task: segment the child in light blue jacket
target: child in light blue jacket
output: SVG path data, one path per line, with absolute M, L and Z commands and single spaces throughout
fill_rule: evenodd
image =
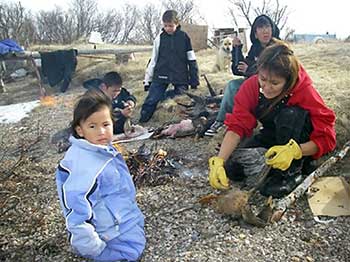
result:
M 81 256 L 99 261 L 114 261 L 118 260 L 129 261 L 135 261 L 140 257 L 145 247 L 144 218 L 137 205 L 135 197 L 136 193 L 134 185 L 128 169 L 121 155 L 111 144 L 113 133 L 113 124 L 111 104 L 108 97 L 101 92 L 94 90 L 88 90 L 80 99 L 75 106 L 73 120 L 71 126 L 73 134 L 70 138 L 71 146 L 57 168 L 56 175 L 57 189 L 71 244 L 74 250 Z

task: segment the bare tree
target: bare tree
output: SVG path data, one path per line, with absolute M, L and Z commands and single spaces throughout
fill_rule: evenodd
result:
M 287 5 L 281 5 L 279 0 L 264 0 L 260 1 L 260 5 L 253 5 L 251 0 L 227 0 L 233 5 L 229 7 L 229 13 L 232 17 L 234 24 L 238 27 L 238 18 L 243 17 L 251 27 L 255 17 L 262 14 L 268 15 L 276 24 L 281 31 L 284 28 L 287 22 L 289 13 Z
M 140 12 L 140 21 L 135 29 L 136 33 L 135 35 L 134 33 L 134 41 L 138 43 L 146 43 L 151 44 L 156 37 L 157 35 L 160 31 L 162 26 L 161 21 L 161 12 L 160 8 L 153 4 L 147 4 Z
M 0 39 L 9 38 L 14 39 L 23 45 L 28 41 L 25 40 L 33 40 L 35 35 L 32 31 L 33 27 L 33 21 L 31 17 L 31 13 L 26 11 L 19 1 L 18 3 L 11 3 L 7 4 L 3 3 L 0 4 Z
M 124 17 L 123 22 L 123 29 L 122 36 L 120 42 L 120 43 L 125 44 L 132 41 L 131 33 L 132 33 L 136 26 L 139 13 L 136 6 L 134 5 L 129 4 L 125 4 L 124 8 L 123 9 L 123 13 Z
M 19 39 L 19 42 L 25 46 L 25 48 L 29 47 L 31 45 L 29 44 L 37 43 L 37 42 L 39 39 L 37 33 L 37 31 L 35 25 L 34 18 L 32 18 L 32 13 L 31 15 L 30 11 L 24 20 L 24 22 L 21 33 L 18 39 Z
M 112 10 L 109 10 L 104 13 L 100 13 L 96 19 L 95 28 L 98 32 L 100 32 L 104 41 L 113 43 L 117 43 L 120 41 L 122 29 L 123 21 L 123 15 L 115 9 L 110 9 Z
M 36 21 L 38 36 L 41 42 L 48 43 L 59 43 L 64 44 L 71 43 L 75 39 L 76 35 L 74 19 L 70 14 L 64 11 L 59 7 L 56 6 L 54 10 L 50 11 L 40 11 L 36 17 Z
M 180 21 L 181 21 L 192 24 L 195 23 L 195 19 L 194 19 L 196 8 L 193 0 L 185 0 L 181 1 L 175 0 L 162 0 L 162 4 L 165 9 L 172 9 L 177 11 Z
M 288 41 L 293 41 L 293 36 L 295 32 L 295 29 L 288 27 L 285 29 L 285 34 L 284 39 Z
M 87 37 L 93 30 L 95 21 L 95 17 L 97 13 L 97 0 L 72 0 L 71 5 L 71 9 L 69 10 L 70 16 L 75 18 L 76 20 L 76 39 L 78 39 L 82 37 Z

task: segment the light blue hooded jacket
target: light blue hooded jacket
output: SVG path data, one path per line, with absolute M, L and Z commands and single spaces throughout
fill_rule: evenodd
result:
M 140 210 L 137 205 L 135 197 L 136 193 L 135 188 L 127 167 L 121 155 L 112 145 L 106 146 L 94 145 L 83 139 L 77 139 L 71 136 L 70 138 L 71 146 L 57 168 L 56 175 L 57 188 L 60 202 L 66 222 L 66 227 L 70 234 L 70 242 L 72 246 L 80 255 L 88 257 L 98 257 L 106 247 L 109 241 L 123 234 L 122 239 L 127 239 L 128 231 L 132 232 L 133 228 L 137 225 L 142 228 L 142 235 L 144 236 L 143 232 L 144 218 Z M 139 243 L 146 240 L 142 239 L 130 239 L 126 245 L 130 244 L 131 248 L 140 249 L 140 245 L 133 247 L 133 243 Z M 135 234 L 130 233 L 130 238 L 135 238 Z M 138 253 L 141 254 L 144 248 L 141 248 Z

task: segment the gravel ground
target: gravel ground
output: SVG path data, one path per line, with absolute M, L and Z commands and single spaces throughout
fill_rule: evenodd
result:
M 138 189 L 137 199 L 146 217 L 146 233 L 148 241 L 142 261 L 299 261 L 350 261 L 350 248 L 349 241 L 350 217 L 340 217 L 327 224 L 323 224 L 315 222 L 305 199 L 301 199 L 287 213 L 279 223 L 270 225 L 262 229 L 250 226 L 245 223 L 217 213 L 212 207 L 199 205 L 198 200 L 212 191 L 207 182 L 208 137 L 195 142 L 192 137 L 174 140 L 168 139 L 146 141 L 147 145 L 171 151 L 177 155 L 183 164 L 184 169 L 174 170 L 174 177 L 163 185 L 142 187 Z M 67 241 L 63 219 L 61 215 L 55 187 L 54 172 L 57 163 L 63 156 L 50 141 L 52 135 L 67 126 L 71 116 L 73 100 L 81 89 L 56 97 L 57 104 L 51 107 L 41 106 L 20 122 L 15 124 L 0 126 L 1 155 L 7 156 L 2 159 L 1 174 L 1 200 L 0 261 L 85 261 L 72 254 Z M 343 173 L 344 169 L 349 170 L 349 158 L 347 157 L 344 165 L 337 166 L 330 171 L 334 173 Z M 20 165 L 12 169 L 15 160 L 21 156 L 20 144 L 26 149 Z M 126 144 L 128 150 L 137 149 L 142 142 Z
M 196 141 L 191 137 L 177 139 L 150 140 L 131 143 L 124 145 L 129 150 L 137 149 L 144 141 L 149 148 L 164 149 L 182 163 L 182 168 L 174 169 L 171 178 L 163 185 L 138 187 L 137 200 L 146 218 L 145 228 L 148 242 L 141 262 L 162 261 L 238 261 L 242 262 L 307 261 L 343 262 L 350 261 L 350 217 L 335 218 L 328 223 L 319 223 L 314 220 L 305 197 L 299 200 L 290 208 L 281 221 L 263 228 L 254 227 L 225 215 L 218 214 L 211 206 L 202 206 L 197 202 L 200 198 L 213 192 L 207 181 L 207 159 L 212 154 L 209 149 L 215 143 L 207 137 Z M 15 124 L 0 124 L 0 261 L 87 261 L 74 255 L 70 249 L 56 191 L 54 173 L 57 163 L 63 156 L 51 142 L 51 138 L 58 131 L 67 127 L 71 118 L 74 98 L 84 90 L 75 86 L 66 93 L 55 96 L 56 103 L 52 106 L 41 106 L 33 110 L 28 117 Z M 319 52 L 317 48 L 305 47 L 309 55 L 304 57 L 300 47 L 301 57 L 308 65 L 329 104 L 340 112 L 345 112 L 348 116 L 349 100 L 347 82 L 344 78 L 340 85 L 333 87 L 343 91 L 334 97 L 334 91 L 316 73 L 322 69 L 322 64 L 314 67 L 308 60 L 310 51 Z M 8 85 L 9 94 L 0 94 L 0 105 L 37 99 L 38 91 L 34 80 L 28 77 Z M 342 175 L 350 178 L 350 155 L 328 171 L 327 175 Z M 346 140 L 347 133 L 338 124 L 338 142 L 342 143 Z M 135 81 L 142 82 L 142 76 L 135 75 Z M 312 60 L 317 56 L 312 53 Z

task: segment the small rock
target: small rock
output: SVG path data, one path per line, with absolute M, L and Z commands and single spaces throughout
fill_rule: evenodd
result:
M 308 256 L 306 256 L 306 261 L 309 262 L 314 262 L 314 259 L 312 257 Z

